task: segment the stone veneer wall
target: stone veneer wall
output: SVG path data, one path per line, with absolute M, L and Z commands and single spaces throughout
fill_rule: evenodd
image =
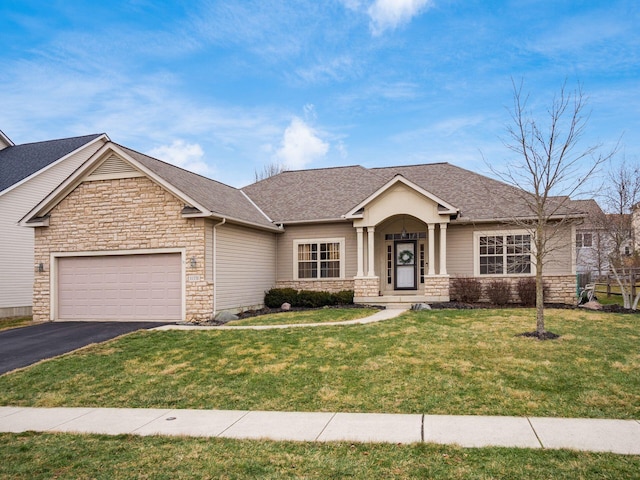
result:
M 380 293 L 380 286 L 378 277 L 364 277 L 360 278 L 354 278 L 354 297 L 358 298 L 361 297 L 379 297 Z
M 424 276 L 425 283 L 424 286 L 424 294 L 427 299 L 437 299 L 436 301 L 450 301 L 450 281 L 448 275 L 443 275 L 441 276 Z
M 292 288 L 298 290 L 324 291 L 334 293 L 346 290 L 354 290 L 354 280 L 299 280 L 297 281 L 276 281 L 276 288 Z
M 33 315 L 35 321 L 50 321 L 50 254 L 58 252 L 131 251 L 143 249 L 185 248 L 187 259 L 196 258 L 197 267 L 186 269 L 186 276 L 196 276 L 200 281 L 184 281 L 186 286 L 186 321 L 206 320 L 212 315 L 213 301 L 213 285 L 205 280 L 205 219 L 186 219 L 181 216 L 182 203 L 168 192 L 145 177 L 87 182 L 81 184 L 52 210 L 48 227 L 35 228 L 35 264 L 43 263 L 46 271 L 36 274 L 34 284 Z
M 574 275 L 557 275 L 553 276 L 544 276 L 544 282 L 549 292 L 545 298 L 545 302 L 572 305 L 576 303 L 576 279 Z M 511 299 L 512 303 L 521 303 L 517 291 L 517 282 L 521 277 L 496 277 L 488 278 L 474 277 L 482 282 L 483 288 L 493 280 L 506 280 L 512 283 Z M 454 278 L 451 278 L 451 298 L 456 299 L 455 283 Z M 483 294 L 480 299 L 481 302 L 488 302 L 488 297 Z

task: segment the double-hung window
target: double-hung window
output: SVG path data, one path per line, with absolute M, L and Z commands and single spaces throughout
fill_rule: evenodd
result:
M 321 240 L 298 240 L 294 241 L 294 275 L 296 279 L 329 279 L 342 278 L 344 275 L 343 271 L 344 263 L 344 239 L 323 239 Z
M 478 272 L 481 275 L 532 274 L 531 247 L 531 234 L 494 233 L 489 234 L 476 234 L 478 245 L 478 255 L 477 260 Z
M 577 232 L 576 235 L 576 246 L 577 248 L 588 247 L 592 247 L 593 243 L 593 238 L 591 233 Z

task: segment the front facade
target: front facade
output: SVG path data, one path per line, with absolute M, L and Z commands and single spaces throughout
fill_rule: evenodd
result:
M 475 277 L 484 282 L 499 278 L 512 281 L 535 274 L 530 233 L 512 227 L 490 204 L 491 189 L 512 207 L 510 187 L 448 164 L 372 169 L 353 167 L 287 172 L 238 190 L 172 166 L 112 143 L 107 143 L 24 217 L 21 224 L 35 230 L 34 320 L 144 320 L 203 321 L 224 310 L 235 311 L 261 306 L 266 290 L 275 287 L 331 291 L 354 290 L 356 302 L 381 305 L 447 301 L 456 295 L 452 288 L 455 277 Z M 560 243 L 544 270 L 550 292 L 549 301 L 572 303 L 575 295 L 574 228 L 568 224 L 560 228 Z

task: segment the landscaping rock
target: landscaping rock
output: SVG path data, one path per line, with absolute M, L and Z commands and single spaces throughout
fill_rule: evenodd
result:
M 423 303 L 417 303 L 419 304 L 414 304 L 411 306 L 411 310 L 419 311 L 422 310 L 431 310 L 431 306 L 429 304 Z
M 233 320 L 237 320 L 239 317 L 236 315 L 226 311 L 221 311 L 214 317 L 214 321 L 218 323 L 219 324 L 223 324 Z
M 592 310 L 602 310 L 603 306 L 597 301 L 593 300 L 580 305 L 579 306 L 580 308 L 584 308 Z
M 284 311 L 289 311 L 291 308 L 291 304 L 284 302 L 281 306 L 281 310 Z

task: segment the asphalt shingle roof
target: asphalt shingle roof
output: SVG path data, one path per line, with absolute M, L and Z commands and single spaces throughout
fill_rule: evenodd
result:
M 0 192 L 21 181 L 104 134 L 94 134 L 83 136 L 10 146 L 0 150 Z
M 192 198 L 210 211 L 223 217 L 228 217 L 266 227 L 275 227 L 238 189 L 208 178 L 196 174 L 141 153 L 119 145 L 126 153 L 163 179 Z
M 288 171 L 245 187 L 243 191 L 277 223 L 331 219 L 338 219 L 399 174 L 460 210 L 459 221 L 486 221 L 494 219 L 505 219 L 532 215 L 523 198 L 523 191 L 505 183 L 447 163 L 435 163 L 409 166 L 398 166 L 368 169 L 358 166 L 296 171 Z M 557 213 L 562 214 L 577 213 L 569 200 Z

